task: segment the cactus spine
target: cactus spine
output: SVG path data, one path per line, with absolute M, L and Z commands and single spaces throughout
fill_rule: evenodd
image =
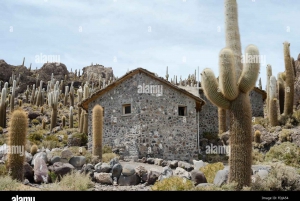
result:
M 238 16 L 236 0 L 225 0 L 225 16 L 226 44 L 226 48 L 222 49 L 220 53 L 220 60 L 219 64 L 220 72 L 220 77 L 228 83 L 220 83 L 220 89 L 212 70 L 205 68 L 201 75 L 203 89 L 206 96 L 212 103 L 223 109 L 227 109 L 230 113 L 231 123 L 229 131 L 230 133 L 230 140 L 229 175 L 229 182 L 237 182 L 237 190 L 241 190 L 243 186 L 250 186 L 251 182 L 252 168 L 251 170 L 252 160 L 252 114 L 250 100 L 249 91 L 253 89 L 258 77 L 260 66 L 260 62 L 246 61 L 242 66 L 241 59 L 241 47 L 238 24 Z M 253 45 L 250 45 L 246 47 L 245 55 L 250 55 L 250 58 L 256 58 L 259 53 L 257 47 Z M 228 75 L 230 70 L 234 75 L 230 78 L 235 77 L 235 81 L 227 79 L 224 73 Z M 239 92 L 235 94 L 237 87 Z M 230 94 L 224 94 L 225 91 Z
M 284 47 L 284 55 L 285 71 L 286 75 L 285 82 L 286 83 L 285 90 L 284 112 L 284 115 L 288 116 L 293 114 L 294 96 L 294 73 L 293 69 L 292 60 L 290 56 L 290 43 L 286 42 L 283 43 Z
M 5 87 L 2 90 L 0 102 L 0 126 L 3 128 L 7 127 L 6 126 L 6 98 L 7 94 L 6 93 L 7 91 Z
M 269 92 L 268 96 L 269 104 L 269 110 L 268 108 L 269 113 L 269 117 L 270 125 L 273 126 L 277 126 L 278 124 L 278 113 L 276 93 L 277 93 L 277 82 L 275 77 L 273 76 L 270 77 L 269 88 Z
M 98 156 L 101 162 L 102 160 L 102 147 L 103 129 L 103 108 L 99 105 L 95 105 L 93 109 L 93 145 L 92 152 L 94 156 Z
M 28 124 L 28 120 L 27 115 L 24 110 L 20 109 L 16 109 L 18 110 L 13 111 L 10 121 L 9 126 L 9 141 L 8 143 L 10 147 L 16 147 L 24 149 L 26 143 L 26 139 Z M 12 178 L 17 180 L 22 181 L 24 180 L 24 173 L 23 164 L 25 161 L 25 153 L 22 154 L 10 153 L 8 155 L 8 166 L 11 172 L 11 176 Z
M 69 128 L 73 128 L 73 106 L 70 106 L 69 117 Z

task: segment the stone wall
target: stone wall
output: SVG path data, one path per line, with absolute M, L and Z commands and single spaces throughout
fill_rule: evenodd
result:
M 140 158 L 149 155 L 153 157 L 161 158 L 169 160 L 181 160 L 190 161 L 197 158 L 198 151 L 197 142 L 197 130 L 198 128 L 195 100 L 181 93 L 175 89 L 152 78 L 143 73 L 140 73 L 133 76 L 89 104 L 89 108 L 88 149 L 91 150 L 92 146 L 92 109 L 96 104 L 100 104 L 104 109 L 104 124 L 103 143 L 115 148 L 119 148 L 120 153 L 124 159 Z M 138 93 L 138 85 L 152 85 L 162 86 L 162 94 L 154 93 Z M 131 104 L 131 115 L 122 115 L 122 104 Z M 187 116 L 178 116 L 178 105 L 183 105 L 187 107 Z

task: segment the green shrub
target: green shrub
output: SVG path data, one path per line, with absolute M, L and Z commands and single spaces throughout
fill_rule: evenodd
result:
M 43 138 L 43 132 L 41 131 L 36 131 L 34 132 L 29 134 L 28 137 L 29 141 L 33 143 L 34 144 L 35 144 L 39 145 L 41 142 Z
M 48 184 L 43 184 L 43 190 L 46 191 L 84 191 L 88 190 L 94 186 L 93 182 L 91 180 L 89 175 L 87 174 L 82 174 L 78 171 L 76 172 L 72 172 L 68 174 L 63 176 L 60 181 L 56 180 L 54 183 Z
M 279 145 L 274 145 L 274 146 L 270 148 L 270 150 L 266 153 L 265 158 L 266 161 L 274 161 L 272 162 L 282 161 L 284 164 L 295 167 L 300 167 L 300 149 L 296 144 L 289 142 L 284 142 Z
M 282 129 L 282 130 L 279 134 L 279 140 L 282 142 L 290 141 L 291 143 L 292 139 L 291 137 L 292 131 L 288 129 Z
M 296 169 L 279 162 L 272 165 L 272 168 L 270 172 L 266 178 L 262 179 L 257 175 L 255 176 L 255 180 L 252 184 L 251 186 L 251 190 L 256 191 L 299 191 L 300 189 L 300 177 L 297 173 Z
M 77 133 L 79 132 L 72 134 L 73 138 L 77 138 L 80 139 L 81 143 L 81 146 L 85 146 L 87 144 L 88 140 L 88 139 L 87 135 L 83 133 Z
M 8 171 L 5 164 L 0 164 L 0 176 L 4 176 L 8 174 Z
M 16 190 L 17 186 L 21 185 L 20 184 L 17 180 L 14 180 L 8 175 L 4 176 L 0 176 L 0 191 L 3 191 Z
M 200 168 L 200 171 L 202 171 L 206 178 L 208 183 L 213 183 L 215 176 L 217 172 L 217 171 L 225 169 L 224 168 L 224 166 L 222 162 L 216 162 L 218 163 L 207 164 L 207 165 Z
M 112 150 L 112 148 L 108 145 L 104 145 L 102 149 L 102 153 L 104 154 L 107 153 L 113 153 Z
M 49 171 L 48 174 L 49 177 L 52 183 L 53 183 L 57 182 L 59 178 L 58 179 L 58 175 L 53 172 Z
M 3 129 L 0 125 L 0 134 L 3 134 Z
M 267 118 L 259 117 L 253 117 L 252 122 L 253 125 L 259 124 L 263 126 L 265 128 L 267 128 L 269 123 Z
M 34 118 L 31 122 L 32 124 L 37 125 L 40 123 L 39 120 L 35 119 Z
M 190 180 L 177 176 L 171 176 L 171 177 L 163 179 L 162 181 L 156 181 L 154 185 L 151 188 L 151 190 L 156 191 L 184 191 L 193 190 L 194 186 L 194 183 Z
M 261 151 L 260 153 L 258 149 L 253 149 L 252 154 L 252 164 L 254 165 L 262 163 L 264 161 L 264 157 L 265 157 L 263 153 L 262 155 Z
M 104 153 L 106 154 L 102 154 L 102 162 L 106 162 L 104 163 L 110 162 L 111 159 L 115 158 L 119 158 L 119 156 L 114 153 Z

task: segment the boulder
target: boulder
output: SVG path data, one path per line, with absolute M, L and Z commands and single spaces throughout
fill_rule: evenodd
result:
M 126 176 L 121 174 L 119 178 L 118 183 L 121 186 L 127 186 L 134 185 L 138 185 L 140 182 L 141 181 L 139 176 L 135 173 L 129 176 Z
M 37 157 L 34 161 L 34 181 L 37 183 L 48 183 L 48 169 L 44 159 L 41 157 Z
M 221 186 L 226 183 L 227 183 L 229 174 L 229 170 L 228 169 L 225 169 L 221 170 L 217 171 L 217 172 L 214 179 L 213 184 L 215 184 L 215 185 L 220 187 Z
M 113 181 L 112 178 L 112 174 L 110 173 L 102 173 L 104 172 L 99 173 L 95 172 L 94 175 L 94 177 L 95 181 L 101 184 L 112 185 Z
M 125 164 L 123 167 L 122 171 L 122 175 L 126 176 L 130 176 L 134 174 L 135 174 L 135 170 L 133 166 L 128 164 Z
M 207 180 L 205 176 L 202 171 L 198 170 L 193 170 L 190 172 L 191 178 L 191 179 L 194 183 L 196 186 L 201 183 L 207 183 Z

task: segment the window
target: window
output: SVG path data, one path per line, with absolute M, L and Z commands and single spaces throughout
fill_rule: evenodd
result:
M 130 114 L 131 114 L 131 104 L 124 104 L 123 107 L 123 115 Z
M 186 116 L 187 112 L 186 113 L 186 109 L 187 111 L 186 106 L 178 106 L 178 115 L 181 116 Z

